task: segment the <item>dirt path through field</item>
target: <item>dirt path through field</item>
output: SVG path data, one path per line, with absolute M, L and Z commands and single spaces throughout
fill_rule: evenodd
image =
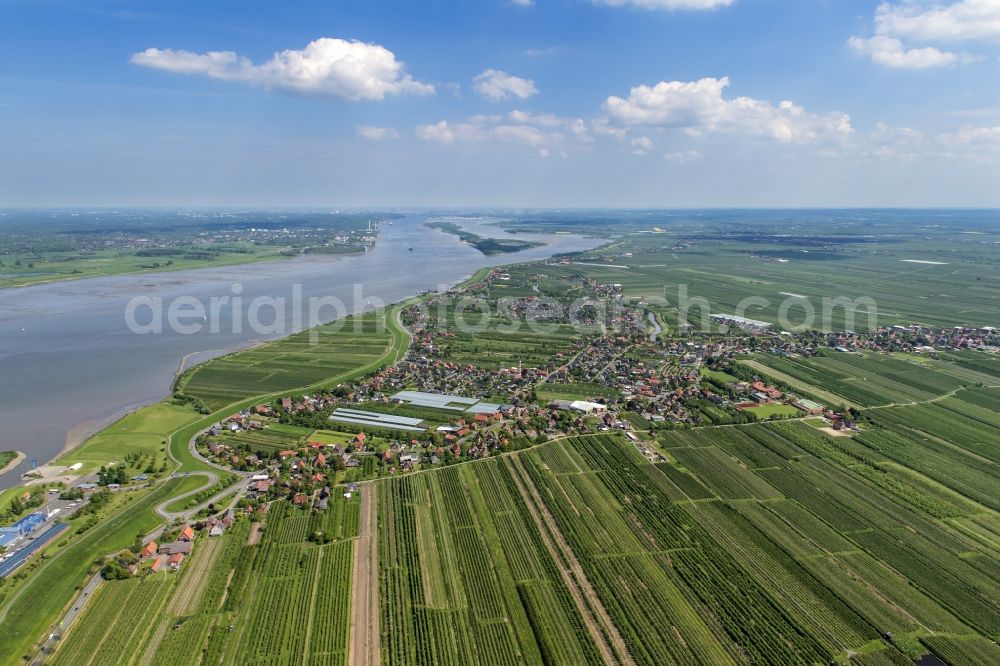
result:
M 171 602 L 168 606 L 167 613 L 178 616 L 185 616 L 194 612 L 201 598 L 207 576 L 211 569 L 223 540 L 215 538 L 203 538 L 198 541 L 196 550 L 183 566 L 186 570 L 180 572 L 181 579 L 173 594 Z
M 634 662 L 622 638 L 584 572 L 575 555 L 565 540 L 537 489 L 524 472 L 516 455 L 506 460 L 516 486 L 535 523 L 543 542 L 558 568 L 588 631 L 606 663 L 610 665 L 622 663 L 634 666 Z M 611 641 L 610 646 L 605 636 Z
M 248 535 L 246 545 L 256 545 L 261 542 L 263 534 L 262 524 L 259 522 L 254 522 Z
M 380 663 L 380 634 L 378 600 L 379 591 L 377 537 L 377 492 L 375 483 L 369 483 L 361 485 L 361 504 L 359 532 L 355 545 L 355 553 L 349 650 L 349 666 L 374 666 Z

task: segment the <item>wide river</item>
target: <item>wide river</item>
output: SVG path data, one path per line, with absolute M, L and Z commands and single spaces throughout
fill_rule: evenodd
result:
M 234 327 L 232 307 L 219 307 L 219 316 L 206 322 L 189 318 L 181 321 L 201 330 L 192 334 L 171 330 L 164 315 L 163 333 L 136 334 L 126 323 L 126 307 L 135 297 L 161 297 L 164 310 L 179 297 L 193 297 L 209 311 L 211 298 L 239 295 L 245 304 L 240 319 L 246 323 L 249 305 L 257 297 L 285 298 L 285 334 L 291 332 L 296 316 L 291 303 L 298 290 L 306 310 L 310 297 L 333 297 L 343 302 L 347 312 L 360 312 L 370 304 L 392 303 L 424 291 L 453 286 L 482 267 L 545 258 L 554 254 L 593 248 L 601 241 L 565 235 L 517 237 L 546 242 L 545 246 L 488 258 L 453 235 L 424 227 L 425 216 L 412 216 L 382 224 L 376 246 L 365 254 L 337 257 L 304 256 L 293 260 L 150 274 L 100 277 L 11 289 L 0 289 L 0 449 L 25 451 L 26 461 L 0 478 L 0 489 L 15 485 L 34 459 L 41 465 L 55 458 L 67 445 L 93 433 L 128 411 L 166 397 L 181 360 L 191 363 L 282 335 L 273 333 L 262 335 L 246 324 Z M 480 221 L 460 220 L 460 225 L 485 237 L 507 236 Z M 134 318 L 143 325 L 151 321 L 151 310 L 143 305 Z M 259 320 L 268 325 L 274 320 L 272 307 L 260 309 Z M 323 322 L 334 316 L 334 308 L 323 309 Z M 210 322 L 218 322 L 214 333 Z

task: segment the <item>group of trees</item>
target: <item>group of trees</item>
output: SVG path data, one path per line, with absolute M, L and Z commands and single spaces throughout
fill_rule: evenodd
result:
M 102 577 L 106 580 L 120 580 L 130 578 L 132 574 L 128 570 L 129 566 L 137 562 L 137 556 L 129 549 L 121 551 L 115 556 L 106 560 L 101 570 Z
M 102 465 L 98 473 L 98 485 L 105 486 L 113 484 L 123 484 L 129 482 L 129 476 L 126 468 L 123 464 L 115 467 L 108 468 Z
M 10 520 L 19 516 L 29 510 L 41 506 L 44 502 L 44 497 L 46 489 L 44 486 L 37 486 L 31 490 L 29 498 L 24 498 L 17 496 L 13 498 L 5 511 L 0 514 L 0 523 L 5 523 Z

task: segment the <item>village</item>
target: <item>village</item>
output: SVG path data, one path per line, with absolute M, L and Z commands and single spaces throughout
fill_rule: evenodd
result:
M 524 449 L 557 437 L 621 430 L 636 442 L 655 441 L 657 432 L 707 425 L 726 425 L 784 418 L 814 418 L 833 430 L 848 431 L 858 427 L 849 415 L 746 372 L 733 361 L 752 350 L 806 353 L 810 340 L 777 336 L 722 335 L 693 339 L 650 336 L 643 310 L 624 304 L 615 318 L 621 330 L 586 332 L 549 350 L 540 363 L 485 367 L 451 359 L 446 347 L 453 334 L 442 320 L 426 313 L 451 312 L 449 300 L 467 296 L 462 289 L 432 299 L 428 308 L 403 312 L 413 340 L 404 359 L 366 379 L 307 394 L 286 396 L 248 408 L 212 426 L 197 439 L 197 450 L 211 462 L 251 475 L 244 500 L 256 506 L 277 499 L 288 499 L 293 505 L 323 509 L 335 493 L 350 495 L 361 481 L 417 471 Z M 588 282 L 584 286 L 613 299 L 617 288 Z M 508 274 L 493 270 L 483 284 L 507 283 Z M 513 308 L 524 316 L 531 308 Z
M 176 570 L 191 553 L 193 539 L 186 538 L 188 528 L 219 536 L 236 515 L 265 511 L 272 500 L 288 499 L 294 506 L 325 510 L 334 494 L 346 498 L 357 492 L 359 482 L 522 450 L 564 435 L 622 431 L 643 455 L 658 461 L 657 432 L 711 425 L 802 418 L 833 434 L 850 434 L 862 427 L 843 405 L 826 405 L 797 393 L 792 387 L 749 371 L 737 361 L 754 352 L 803 359 L 826 353 L 903 352 L 935 358 L 943 352 L 1000 347 L 996 328 L 888 326 L 871 333 L 802 333 L 736 329 L 693 337 L 649 332 L 655 321 L 643 303 L 622 298 L 620 286 L 579 278 L 555 288 L 542 275 L 513 275 L 492 269 L 481 281 L 430 298 L 423 307 L 403 310 L 403 321 L 412 336 L 405 358 L 365 379 L 305 395 L 288 395 L 235 413 L 206 430 L 196 439 L 196 449 L 206 460 L 244 475 L 236 508 L 218 516 L 203 511 L 193 528 L 187 527 L 171 541 L 146 543 L 133 557 L 117 556 L 112 573 Z M 0 528 L 0 578 L 15 571 L 61 532 L 56 513 L 86 510 L 88 499 L 147 485 L 147 474 L 120 477 L 123 467 L 80 478 L 69 467 L 47 492 L 26 492 L 21 501 L 27 509 L 45 504 L 10 527 Z M 511 364 L 462 358 L 453 329 L 456 303 L 473 295 L 488 305 L 466 307 L 467 313 L 489 318 L 491 332 L 504 322 L 520 321 L 557 327 L 579 326 L 573 336 L 552 336 L 553 343 L 513 356 Z M 595 305 L 577 310 L 570 318 L 569 296 L 590 298 Z M 501 333 L 491 337 L 499 359 L 511 343 Z

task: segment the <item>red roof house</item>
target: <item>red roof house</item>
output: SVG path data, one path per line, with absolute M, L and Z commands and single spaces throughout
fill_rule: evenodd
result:
M 149 541 L 143 548 L 140 552 L 139 556 L 144 559 L 149 557 L 156 553 L 158 547 L 156 541 Z

